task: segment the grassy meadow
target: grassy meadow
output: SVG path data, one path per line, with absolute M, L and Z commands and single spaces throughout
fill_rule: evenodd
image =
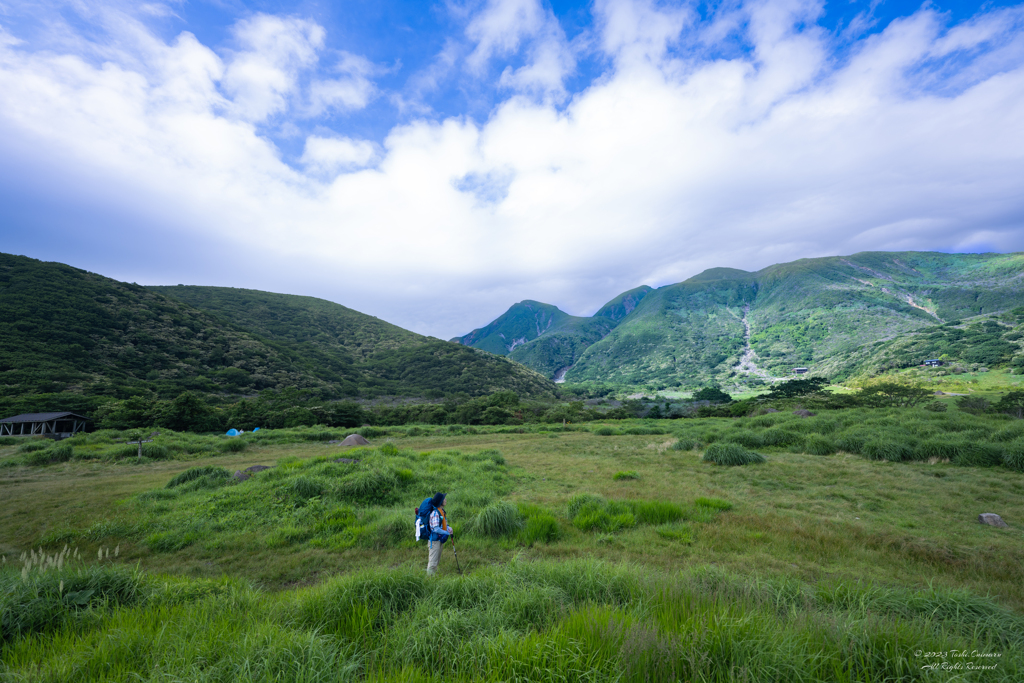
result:
M 127 452 L 127 433 L 97 432 L 39 448 L 22 441 L 0 444 L 0 680 L 377 681 L 1017 681 L 1024 677 L 1024 424 L 1002 415 L 974 415 L 948 411 L 864 409 L 748 417 L 480 428 L 415 426 L 372 430 L 370 447 L 346 449 L 327 442 L 345 434 L 321 429 L 277 430 L 233 439 L 161 432 L 140 459 Z M 448 492 L 459 565 L 446 545 L 438 577 L 425 577 L 426 547 L 412 540 L 413 507 L 437 490 Z M 762 455 L 760 464 L 724 467 L 710 459 Z M 981 512 L 1000 513 L 1009 528 L 980 525 Z M 231 475 L 257 464 L 269 467 L 240 481 Z

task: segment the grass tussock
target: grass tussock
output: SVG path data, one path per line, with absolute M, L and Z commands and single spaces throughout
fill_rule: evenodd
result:
M 767 460 L 765 456 L 755 451 L 751 451 L 736 443 L 711 443 L 705 450 L 701 459 L 705 462 L 729 466 L 738 466 L 763 463 Z

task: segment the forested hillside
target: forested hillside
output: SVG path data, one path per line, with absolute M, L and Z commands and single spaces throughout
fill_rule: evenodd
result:
M 300 389 L 305 395 L 325 400 L 383 394 L 437 397 L 456 392 L 474 396 L 508 388 L 524 396 L 547 395 L 554 389 L 548 380 L 510 361 L 455 344 L 423 337 L 347 308 L 316 299 L 216 288 L 145 288 L 59 264 L 0 253 L 0 409 L 6 413 L 66 409 L 87 411 L 102 402 L 137 395 L 168 399 L 186 390 L 221 397 L 251 395 L 264 390 Z M 189 292 L 199 306 L 186 302 Z M 178 296 L 164 296 L 169 289 Z

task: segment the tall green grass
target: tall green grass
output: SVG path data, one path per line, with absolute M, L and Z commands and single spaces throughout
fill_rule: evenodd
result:
M 982 597 L 936 588 L 916 591 L 873 585 L 738 576 L 710 566 L 666 575 L 587 560 L 530 562 L 514 561 L 461 576 L 427 577 L 419 568 L 379 569 L 330 578 L 315 587 L 267 594 L 238 583 L 163 579 L 109 566 L 90 569 L 93 584 L 106 587 L 108 597 L 82 609 L 61 603 L 57 584 L 15 586 L 23 579 L 11 569 L 1 573 L 3 615 L 26 628 L 6 632 L 1 658 L 4 676 L 12 680 L 71 681 L 159 680 L 166 681 L 537 681 L 797 681 L 946 681 L 950 672 L 922 669 L 926 663 L 999 664 L 994 670 L 960 669 L 955 680 L 1007 683 L 1024 677 L 1024 618 Z M 34 590 L 51 595 L 46 612 L 23 598 Z M 953 649 L 968 652 L 968 657 L 952 657 Z M 996 659 L 976 657 L 973 653 L 1001 655 Z

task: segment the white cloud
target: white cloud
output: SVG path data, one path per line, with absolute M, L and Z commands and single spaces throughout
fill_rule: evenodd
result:
M 317 62 L 317 51 L 323 44 L 325 33 L 323 27 L 305 20 L 262 15 L 238 22 L 234 28 L 234 36 L 241 49 L 232 55 L 222 82 L 223 87 L 233 100 L 232 113 L 240 119 L 257 122 L 286 109 L 289 97 L 297 91 L 299 74 Z
M 366 166 L 374 159 L 376 152 L 373 143 L 365 140 L 355 140 L 348 138 L 327 138 L 315 136 L 309 136 L 306 141 L 303 154 L 299 162 L 314 171 L 325 173 L 335 173 L 341 170 L 348 170 Z
M 487 322 L 491 314 L 524 297 L 549 301 L 575 313 L 591 312 L 611 296 L 642 283 L 667 284 L 714 265 L 754 269 L 795 258 L 876 249 L 936 249 L 984 243 L 999 249 L 1024 249 L 1024 61 L 1020 9 L 985 15 L 946 32 L 940 16 L 926 9 L 852 45 L 845 60 L 836 60 L 829 36 L 813 27 L 820 5 L 803 2 L 745 4 L 739 30 L 749 51 L 728 59 L 672 54 L 672 44 L 699 45 L 710 33 L 684 10 L 650 2 L 602 1 L 599 43 L 615 64 L 561 107 L 543 98 L 520 97 L 530 83 L 555 84 L 556 78 L 507 70 L 512 95 L 487 120 L 414 118 L 391 131 L 379 146 L 343 130 L 307 135 L 297 171 L 255 125 L 275 115 L 301 121 L 311 110 L 357 108 L 375 96 L 369 62 L 353 56 L 328 78 L 309 76 L 324 42 L 323 30 L 311 22 L 259 15 L 236 28 L 239 51 L 222 58 L 187 32 L 168 42 L 139 33 L 101 63 L 0 37 L 0 165 L 5 169 L 49 167 L 37 180 L 52 192 L 89 181 L 94 204 L 120 209 L 131 202 L 135 225 L 175 224 L 184 241 L 238 244 L 238 256 L 223 264 L 218 283 L 317 294 L 423 332 L 448 337 Z M 489 60 L 546 36 L 528 3 L 511 6 L 512 29 L 496 19 L 478 34 Z M 360 80 L 353 90 L 314 95 L 317 82 Z M 176 282 L 173 263 L 154 266 L 153 281 Z M 539 56 L 519 69 L 544 69 Z

